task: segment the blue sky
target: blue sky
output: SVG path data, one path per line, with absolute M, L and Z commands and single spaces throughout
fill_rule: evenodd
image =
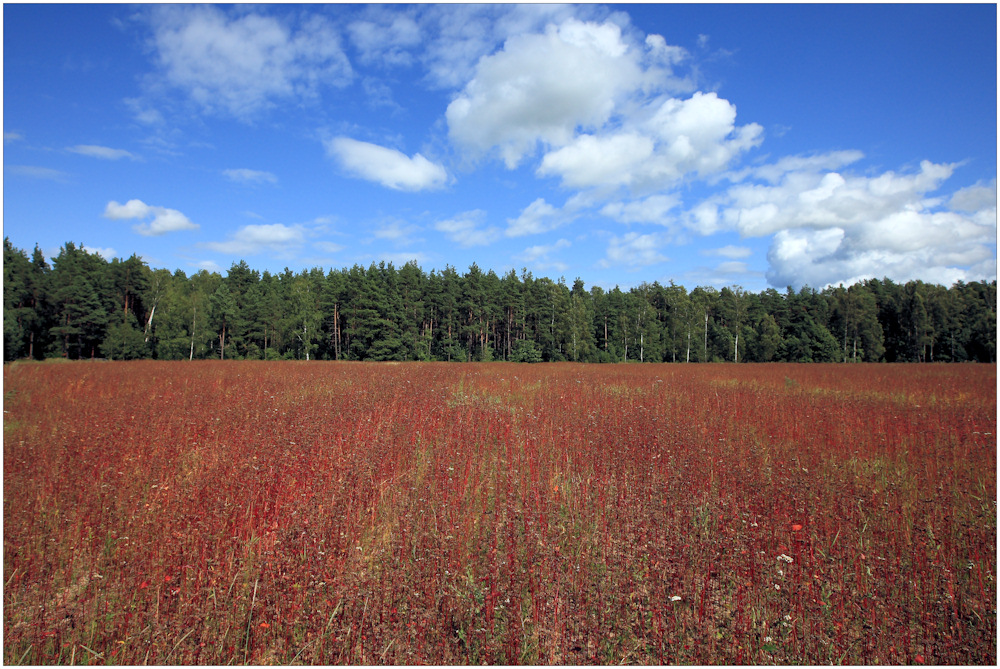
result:
M 69 240 L 110 258 L 139 254 L 152 268 L 225 271 L 240 258 L 261 271 L 417 260 L 425 271 L 452 265 L 463 273 L 473 261 L 500 274 L 510 269 L 610 288 L 657 280 L 686 286 L 817 287 L 874 277 L 942 283 L 996 278 L 996 5 L 246 5 L 3 5 L 3 234 L 28 251 L 37 243 L 51 257 Z

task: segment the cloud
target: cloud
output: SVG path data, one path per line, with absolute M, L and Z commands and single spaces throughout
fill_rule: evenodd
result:
M 361 82 L 367 101 L 368 106 L 373 109 L 387 108 L 397 112 L 401 111 L 402 107 L 394 100 L 391 87 L 379 80 L 372 77 L 366 77 Z
M 985 184 L 981 181 L 974 185 L 956 191 L 951 197 L 949 206 L 952 210 L 973 213 L 992 210 L 995 214 L 997 203 L 997 188 L 996 177 Z
M 677 207 L 681 203 L 679 197 L 673 194 L 659 194 L 650 196 L 644 199 L 628 202 L 611 202 L 602 207 L 600 213 L 621 223 L 652 223 L 665 225 L 673 222 L 674 218 L 670 215 L 670 211 Z
M 151 106 L 150 101 L 140 98 L 126 98 L 123 101 L 130 110 L 133 116 L 141 124 L 151 126 L 160 126 L 165 123 L 165 119 L 160 111 Z
M 276 176 L 270 172 L 241 168 L 236 169 L 227 169 L 223 171 L 223 175 L 233 182 L 242 183 L 268 183 L 275 184 L 278 180 Z
M 208 260 L 204 260 L 193 263 L 188 263 L 192 266 L 196 267 L 200 270 L 205 270 L 209 272 L 222 272 L 222 268 L 216 262 Z
M 719 256 L 729 258 L 734 260 L 742 258 L 746 258 L 752 255 L 752 250 L 747 247 L 728 245 L 723 247 L 715 249 L 708 249 L 702 252 L 704 255 Z
M 747 263 L 740 261 L 728 261 L 719 264 L 714 271 L 722 275 L 739 274 L 745 273 L 748 271 L 748 267 Z
M 375 238 L 389 241 L 398 246 L 406 246 L 422 240 L 414 237 L 415 233 L 419 232 L 421 228 L 414 224 L 406 224 L 404 221 L 395 220 L 385 223 L 373 232 Z
M 891 171 L 872 177 L 838 173 L 796 172 L 788 173 L 780 183 L 772 187 L 737 186 L 729 190 L 732 204 L 727 214 L 730 220 L 736 215 L 736 227 L 743 234 L 750 236 L 766 235 L 780 230 L 803 227 L 820 228 L 863 228 L 900 212 L 927 209 L 923 201 L 927 193 L 937 190 L 952 174 L 955 166 L 935 164 L 923 160 L 918 173 L 898 174 Z
M 3 140 L 4 144 L 15 141 L 21 141 L 24 139 L 23 135 L 17 132 L 12 132 L 4 131 L 3 136 Z
M 771 237 L 766 277 L 771 286 L 822 286 L 884 276 L 901 281 L 919 278 L 947 285 L 955 281 L 988 278 L 996 273 L 996 208 L 995 185 L 982 183 L 956 191 L 950 198 L 932 197 L 949 180 L 957 166 L 923 161 L 918 168 L 907 173 L 887 172 L 865 175 L 830 170 L 831 166 L 845 166 L 861 158 L 859 152 L 837 152 L 824 155 L 784 158 L 771 165 L 757 167 L 736 176 L 738 183 L 695 207 L 686 214 L 686 225 L 706 235 L 730 229 L 746 237 Z
M 500 236 L 500 231 L 495 227 L 484 227 L 486 212 L 479 209 L 463 212 L 452 218 L 435 223 L 433 228 L 445 234 L 448 239 L 464 248 L 487 245 L 497 240 Z
M 344 246 L 331 242 L 325 241 L 313 242 L 313 247 L 325 253 L 338 253 L 344 249 Z
M 630 184 L 636 171 L 653 155 L 654 142 L 650 137 L 635 133 L 620 134 L 598 137 L 591 135 L 581 135 L 568 145 L 545 155 L 536 173 L 541 176 L 560 175 L 563 187 L 584 188 L 598 186 L 626 186 Z
M 796 155 L 783 157 L 773 163 L 750 167 L 725 175 L 728 179 L 736 183 L 744 180 L 748 177 L 776 184 L 790 173 L 813 173 L 838 170 L 859 161 L 865 157 L 861 151 L 853 150 L 843 150 L 807 155 Z
M 506 237 L 514 237 L 542 233 L 558 228 L 566 222 L 566 216 L 558 209 L 549 204 L 542 198 L 538 198 L 526 207 L 516 219 L 507 219 L 508 226 L 505 232 Z
M 116 257 L 117 253 L 114 248 L 106 247 L 105 248 L 82 245 L 81 249 L 90 254 L 96 254 L 107 261 L 111 261 Z
M 194 102 L 210 113 L 225 113 L 244 120 L 251 118 L 280 100 L 314 98 L 322 85 L 340 87 L 350 84 L 353 73 L 347 58 L 341 49 L 339 36 L 333 26 L 321 16 L 313 15 L 293 27 L 275 17 L 258 14 L 253 10 L 237 9 L 227 12 L 213 6 L 161 5 L 151 11 L 152 43 L 166 84 L 184 90 Z
M 229 236 L 228 240 L 220 242 L 206 242 L 199 244 L 200 247 L 226 254 L 237 255 L 256 255 L 267 252 L 282 255 L 289 255 L 303 245 L 305 238 L 305 232 L 302 226 L 288 226 L 280 224 L 253 224 L 244 226 Z
M 419 265 L 424 265 L 428 263 L 429 259 L 426 254 L 418 252 L 418 253 L 397 252 L 395 253 L 380 253 L 377 257 L 380 261 L 384 261 L 388 263 L 392 263 L 395 267 L 401 267 L 410 261 L 414 261 Z
M 558 177 L 565 188 L 603 190 L 606 194 L 622 186 L 640 194 L 661 192 L 691 174 L 703 178 L 726 169 L 735 158 L 762 143 L 763 127 L 754 123 L 736 126 L 736 107 L 714 93 L 697 92 L 682 100 L 672 94 L 691 89 L 690 81 L 677 79 L 673 69 L 688 57 L 684 48 L 668 45 L 661 35 L 648 35 L 641 41 L 612 21 L 596 22 L 569 18 L 558 24 L 551 23 L 542 31 L 511 36 L 498 51 L 480 59 L 473 77 L 445 110 L 451 141 L 474 158 L 494 152 L 513 170 L 541 144 L 545 153 L 535 173 L 541 177 Z
M 58 182 L 65 182 L 69 175 L 59 170 L 44 167 L 20 165 L 5 165 L 3 169 L 5 175 L 19 176 L 37 179 L 51 180 Z
M 686 100 L 670 98 L 663 101 L 652 116 L 640 126 L 656 138 L 658 145 L 656 158 L 643 175 L 652 180 L 677 179 L 689 172 L 704 176 L 723 169 L 737 156 L 761 143 L 763 130 L 758 124 L 752 123 L 739 127 L 735 125 L 736 107 L 713 92 L 707 93 L 697 92 Z
M 345 170 L 359 177 L 396 190 L 411 191 L 440 188 L 446 184 L 448 174 L 441 165 L 433 163 L 418 153 L 411 158 L 396 150 L 342 136 L 331 140 L 326 144 L 327 152 L 338 161 Z
M 552 146 L 564 146 L 572 140 L 577 126 L 596 128 L 605 123 L 628 94 L 644 83 L 644 73 L 640 64 L 641 50 L 630 49 L 617 25 L 607 22 L 601 24 L 569 19 L 558 26 L 550 24 L 542 34 L 523 34 L 510 37 L 501 51 L 483 58 L 478 63 L 474 77 L 448 106 L 446 113 L 450 136 L 455 143 L 481 155 L 496 147 L 508 168 L 514 168 L 540 141 Z
M 598 262 L 601 267 L 627 266 L 635 268 L 666 262 L 669 258 L 663 255 L 660 251 L 668 242 L 668 238 L 664 235 L 659 233 L 641 234 L 637 232 L 631 232 L 621 237 L 615 236 L 610 240 L 606 253 L 606 257 Z
M 369 64 L 377 63 L 389 66 L 411 66 L 416 58 L 412 50 L 422 43 L 423 32 L 412 14 L 405 12 L 391 12 L 382 7 L 371 9 L 366 19 L 354 21 L 349 24 L 347 30 L 352 44 L 358 49 L 360 61 Z
M 158 206 L 150 206 L 137 199 L 132 199 L 123 205 L 111 200 L 107 205 L 103 215 L 110 220 L 149 219 L 148 221 L 132 225 L 135 231 L 145 236 L 156 236 L 175 231 L 199 229 L 199 225 L 192 222 L 183 214 L 179 211 Z
M 669 97 L 655 101 L 629 118 L 625 130 L 597 136 L 582 134 L 567 145 L 544 156 L 538 174 L 544 176 L 561 175 L 563 186 L 579 188 L 627 186 L 638 192 L 654 192 L 671 186 L 689 174 L 705 177 L 723 170 L 739 155 L 759 145 L 762 140 L 762 127 L 753 123 L 739 127 L 735 125 L 736 107 L 713 93 L 697 93 L 685 100 Z
M 551 259 L 551 254 L 562 249 L 570 247 L 571 243 L 565 239 L 560 239 L 552 245 L 537 245 L 526 248 L 523 252 L 514 256 L 515 260 L 528 264 L 539 270 L 553 270 L 561 272 L 566 271 L 569 267 L 565 262 Z
M 560 23 L 573 16 L 586 17 L 600 10 L 594 7 L 551 4 L 473 4 L 421 5 L 415 15 L 424 37 L 423 41 L 412 50 L 414 58 L 419 59 L 427 73 L 423 79 L 430 87 L 450 90 L 462 87 L 475 76 L 476 67 L 481 58 L 492 53 L 511 36 L 539 31 L 550 23 Z M 400 46 L 398 41 L 391 46 Z
M 82 155 L 107 160 L 118 160 L 124 158 L 128 158 L 132 160 L 138 160 L 137 156 L 126 150 L 118 149 L 95 145 L 78 145 L 71 147 L 67 147 L 68 151 Z

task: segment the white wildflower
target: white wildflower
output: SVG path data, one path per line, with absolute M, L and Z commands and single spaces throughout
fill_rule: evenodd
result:
M 777 560 L 783 561 L 790 564 L 794 561 L 793 558 L 784 554 L 782 554 L 777 557 Z
M 675 595 L 670 597 L 670 600 L 675 602 L 678 601 L 682 600 L 682 597 L 680 596 Z

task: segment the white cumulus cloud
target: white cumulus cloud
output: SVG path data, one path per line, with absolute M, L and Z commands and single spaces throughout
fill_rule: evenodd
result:
M 736 127 L 736 107 L 713 93 L 696 92 L 692 97 L 684 100 L 673 98 L 666 99 L 649 119 L 642 124 L 643 129 L 656 138 L 658 143 L 656 159 L 645 170 L 643 176 L 655 182 L 675 180 L 688 173 L 705 176 L 723 169 L 738 155 L 759 145 L 763 138 L 763 128 L 755 123 Z
M 559 177 L 566 188 L 613 190 L 622 186 L 647 195 L 665 190 L 687 175 L 706 177 L 727 168 L 735 158 L 762 143 L 763 129 L 758 124 L 736 125 L 736 106 L 712 93 L 697 92 L 685 99 L 675 98 L 673 93 L 690 89 L 690 82 L 677 81 L 672 69 L 688 56 L 683 49 L 668 45 L 661 35 L 649 35 L 640 43 L 610 20 L 600 23 L 569 18 L 542 31 L 511 36 L 500 50 L 480 59 L 473 77 L 446 110 L 451 141 L 474 156 L 496 151 L 509 169 L 515 167 L 541 143 L 545 152 L 536 175 Z
M 957 280 L 976 280 L 996 276 L 996 201 L 994 184 L 978 184 L 957 191 L 949 199 L 935 195 L 953 174 L 957 166 L 922 161 L 918 169 L 902 173 L 887 171 L 876 174 L 857 174 L 841 169 L 861 159 L 860 152 L 838 152 L 822 155 L 783 158 L 774 164 L 756 167 L 734 176 L 739 181 L 721 194 L 703 202 L 687 212 L 686 225 L 704 234 L 733 229 L 745 237 L 771 237 L 766 277 L 773 287 L 810 285 L 816 287 L 883 276 L 902 281 L 918 278 L 948 285 Z
M 513 168 L 541 141 L 551 146 L 563 146 L 571 141 L 578 126 L 597 128 L 606 122 L 624 98 L 643 83 L 640 52 L 625 41 L 618 26 L 610 22 L 598 23 L 568 19 L 558 26 L 551 24 L 543 32 L 510 36 L 502 50 L 479 60 L 474 77 L 448 107 L 446 113 L 451 138 L 458 144 L 481 155 L 496 147 L 508 167 Z
M 540 176 L 560 175 L 564 186 L 576 188 L 585 188 L 597 186 L 626 186 L 631 183 L 636 172 L 653 154 L 655 143 L 650 137 L 634 133 L 622 133 L 600 137 L 587 134 L 579 136 L 570 144 L 545 155 L 537 172 Z
M 327 142 L 326 147 L 329 154 L 336 159 L 347 172 L 364 179 L 375 182 L 396 190 L 411 191 L 440 188 L 446 184 L 447 173 L 443 166 L 432 162 L 418 152 L 411 158 L 399 151 L 374 144 L 340 136 Z
M 538 172 L 540 176 L 561 176 L 563 186 L 579 188 L 609 188 L 625 186 L 638 193 L 664 191 L 691 174 L 703 178 L 722 171 L 742 154 L 759 145 L 763 139 L 761 126 L 753 123 L 737 127 L 735 106 L 714 94 L 697 92 L 687 100 L 668 97 L 655 100 L 630 116 L 625 129 L 600 135 L 581 134 L 568 145 L 545 154 Z
M 137 199 L 133 199 L 121 205 L 116 201 L 110 201 L 106 206 L 104 217 L 113 220 L 126 220 L 135 219 L 141 221 L 132 226 L 135 231 L 145 236 L 156 236 L 176 231 L 198 229 L 199 225 L 192 222 L 180 211 L 159 206 L 151 206 Z

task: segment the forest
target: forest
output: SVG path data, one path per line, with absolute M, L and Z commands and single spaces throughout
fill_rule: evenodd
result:
M 753 293 L 738 286 L 717 288 L 643 283 L 626 291 L 587 287 L 580 278 L 570 284 L 511 270 L 502 276 L 473 264 L 463 275 L 452 266 L 426 272 L 413 261 L 398 268 L 384 262 L 324 272 L 322 268 L 259 273 L 242 260 L 232 265 L 226 276 L 203 269 L 189 276 L 181 270 L 151 269 L 138 255 L 109 261 L 69 241 L 49 263 L 37 244 L 30 256 L 5 238 L 3 262 L 4 316 L 4 360 L 57 358 L 124 360 L 146 358 L 165 360 L 218 359 L 370 360 L 652 362 L 884 362 L 996 361 L 996 282 L 960 282 L 948 288 L 915 280 L 902 284 L 874 278 L 847 286 Z

